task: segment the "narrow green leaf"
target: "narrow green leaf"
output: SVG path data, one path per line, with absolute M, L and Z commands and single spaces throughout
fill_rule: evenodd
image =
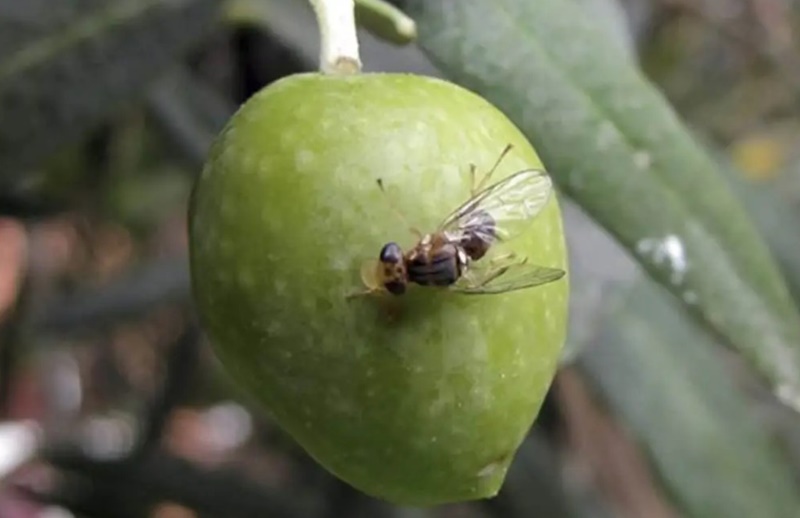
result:
M 174 73 L 168 74 L 150 90 L 147 101 L 149 112 L 170 140 L 171 147 L 178 151 L 189 163 L 191 167 L 199 173 L 215 137 L 221 131 L 229 117 L 235 112 L 236 106 L 200 79 L 191 75 L 188 70 L 177 66 Z
M 212 27 L 218 5 L 217 0 L 110 0 L 105 2 L 89 1 L 71 4 L 69 9 L 53 9 L 61 15 L 55 19 L 42 2 L 31 2 L 13 17 L 5 11 L 0 11 L 0 32 L 4 45 L 0 50 L 0 179 L 24 172 L 61 147 L 78 139 L 89 129 L 100 122 L 122 103 L 143 94 L 143 88 Z
M 587 348 L 579 362 L 615 414 L 619 416 L 648 453 L 656 470 L 669 492 L 689 517 L 707 518 L 796 517 L 800 506 L 800 497 L 791 467 L 772 436 L 738 390 L 717 354 L 713 340 L 683 314 L 676 302 L 651 282 L 642 280 L 630 291 L 626 301 L 608 319 L 595 347 Z
M 669 105 L 600 26 L 574 2 L 561 0 L 499 0 L 495 2 L 457 2 L 446 0 L 408 0 L 403 7 L 418 21 L 419 43 L 449 77 L 485 96 L 506 112 L 532 140 L 560 188 L 610 231 L 637 259 L 645 269 L 738 349 L 773 386 L 781 400 L 800 410 L 800 321 L 781 277 L 761 239 L 710 158 L 692 138 Z
M 618 45 L 628 58 L 636 60 L 636 44 L 628 22 L 625 9 L 622 5 L 619 0 L 570 0 L 576 2 L 582 10 L 586 11 L 590 16 L 594 18 L 598 27 L 606 30 L 607 37 L 614 43 Z

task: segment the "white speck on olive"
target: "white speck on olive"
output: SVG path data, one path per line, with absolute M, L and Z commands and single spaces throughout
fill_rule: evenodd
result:
M 259 176 L 264 177 L 268 177 L 270 170 L 270 161 L 268 157 L 263 157 L 259 162 L 258 172 Z
M 488 477 L 494 474 L 500 467 L 500 462 L 492 462 L 482 468 L 477 474 L 478 478 L 483 478 Z
M 252 288 L 255 284 L 255 277 L 252 271 L 248 269 L 242 269 L 239 273 L 238 278 L 239 282 L 243 287 L 248 288 Z
M 296 166 L 299 168 L 307 167 L 309 165 L 314 161 L 315 157 L 314 153 L 306 149 L 296 152 Z
M 241 158 L 242 170 L 246 173 L 251 173 L 254 169 L 256 158 L 255 154 L 248 150 L 242 149 L 240 150 Z
M 283 324 L 276 320 L 272 320 L 268 325 L 266 330 L 268 335 L 272 337 L 280 335 L 283 331 Z M 287 350 L 283 352 L 284 358 L 291 358 L 292 352 Z

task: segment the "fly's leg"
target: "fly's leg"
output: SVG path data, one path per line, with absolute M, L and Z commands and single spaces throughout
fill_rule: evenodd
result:
M 379 294 L 385 291 L 377 272 L 378 271 L 379 264 L 372 260 L 362 262 L 360 269 L 360 275 L 364 288 L 360 290 L 349 293 L 345 295 L 345 300 L 351 300 L 355 298 Z
M 507 253 L 490 258 L 488 262 L 491 265 L 496 267 L 498 263 L 505 262 L 505 266 L 506 268 L 510 266 L 509 262 L 517 257 L 517 254 L 514 252 L 507 252 Z M 528 261 L 526 257 L 519 261 L 518 262 L 519 264 L 523 264 Z
M 517 256 L 517 254 L 513 252 L 510 252 L 494 257 L 488 260 L 489 272 L 481 282 L 474 287 L 478 288 L 483 287 L 506 273 L 510 267 L 519 264 L 523 264 L 528 261 L 526 257 L 519 261 L 513 261 Z
M 473 163 L 469 163 L 470 175 L 470 197 L 473 198 L 477 193 L 476 174 L 477 166 Z
M 351 292 L 345 295 L 345 300 L 350 300 L 361 297 L 373 295 L 376 295 L 382 292 L 382 290 L 377 288 L 367 288 L 357 291 Z
M 508 144 L 504 149 L 492 167 L 481 179 L 478 183 L 476 183 L 477 177 L 477 165 L 470 163 L 471 193 L 472 198 L 481 191 L 484 187 L 506 155 L 510 152 L 513 147 L 512 144 Z
M 474 287 L 480 288 L 485 286 L 502 275 L 505 274 L 509 267 L 510 266 L 506 265 L 495 269 L 492 273 L 486 276 L 480 284 Z

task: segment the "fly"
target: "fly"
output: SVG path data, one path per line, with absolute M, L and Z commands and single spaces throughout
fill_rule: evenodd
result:
M 406 252 L 394 241 L 383 246 L 376 261 L 369 261 L 362 267 L 361 276 L 367 289 L 354 295 L 385 292 L 395 295 L 404 295 L 410 283 L 424 286 L 433 286 L 469 294 L 500 293 L 533 287 L 558 280 L 566 274 L 563 270 L 528 263 L 527 258 L 511 253 L 485 258 L 495 244 L 509 240 L 519 234 L 540 213 L 552 194 L 552 182 L 545 171 L 536 169 L 522 170 L 494 184 L 484 187 L 512 146 L 508 144 L 488 173 L 475 185 L 475 165 L 470 166 L 472 188 L 470 198 L 446 217 L 434 232 L 424 234 L 412 228 L 419 242 Z M 383 190 L 383 183 L 378 179 L 379 187 Z

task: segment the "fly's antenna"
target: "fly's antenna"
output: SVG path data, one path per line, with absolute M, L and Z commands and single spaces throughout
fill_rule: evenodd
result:
M 487 174 L 487 176 L 491 176 L 505 157 L 512 149 L 513 145 L 509 143 L 504 149 L 492 167 Z
M 476 167 L 474 164 L 470 164 L 470 172 L 472 179 L 473 190 L 472 194 L 474 195 L 478 193 L 493 174 L 501 162 L 512 149 L 513 145 L 509 143 L 503 150 L 492 167 L 484 176 L 479 183 L 475 186 Z
M 423 234 L 415 227 L 411 225 L 404 215 L 394 203 L 394 201 L 389 195 L 386 191 L 382 178 L 378 178 L 377 181 L 378 186 L 385 197 L 389 206 L 394 213 L 419 240 L 423 239 Z

